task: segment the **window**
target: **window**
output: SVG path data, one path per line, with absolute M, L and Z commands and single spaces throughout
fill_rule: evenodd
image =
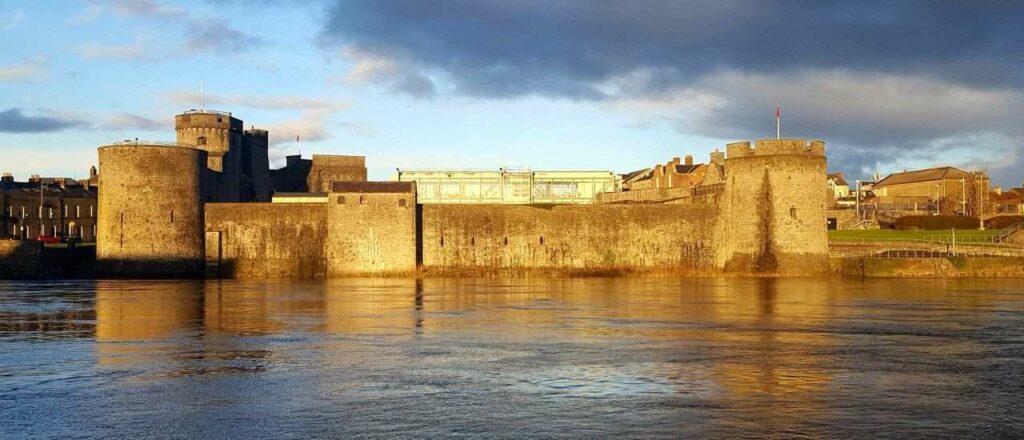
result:
M 539 238 L 539 243 L 540 245 L 544 245 L 544 238 L 545 237 L 541 236 Z
M 89 213 L 90 217 L 95 217 L 95 213 L 94 211 L 95 207 L 94 205 L 90 205 L 89 209 Z
M 399 200 L 398 205 L 400 207 L 406 207 L 406 198 L 405 200 L 404 198 Z
M 360 200 L 359 200 L 361 205 L 363 205 L 367 204 L 367 200 L 366 196 L 360 196 Z
M 341 204 L 342 205 L 346 203 L 345 198 L 344 196 L 339 196 L 337 200 L 337 204 Z
M 201 136 L 197 138 L 197 145 L 199 146 L 203 146 L 207 145 L 207 139 L 205 136 Z
M 80 211 L 80 205 L 76 205 L 76 213 L 75 217 L 77 218 L 81 218 Z
M 69 205 L 64 205 L 64 216 L 65 218 L 68 217 L 69 209 Z
M 27 218 L 26 210 L 25 206 L 22 206 L 21 211 L 22 218 Z
M 48 209 L 48 218 L 52 219 L 53 217 L 53 208 L 51 207 L 49 208 Z

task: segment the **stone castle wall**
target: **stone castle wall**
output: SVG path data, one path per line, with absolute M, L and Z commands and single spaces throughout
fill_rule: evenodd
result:
M 242 147 L 243 126 L 242 121 L 226 113 L 218 112 L 189 112 L 175 116 L 176 143 L 190 145 L 207 152 L 207 167 L 212 171 L 207 193 L 212 201 L 240 201 L 240 184 L 243 154 Z
M 189 247 L 188 258 L 205 256 L 224 275 L 242 278 L 308 277 L 411 274 L 419 270 L 434 274 L 479 274 L 538 271 L 583 274 L 638 272 L 727 272 L 811 275 L 829 272 L 825 213 L 826 193 L 820 189 L 825 177 L 824 143 L 799 140 L 772 140 L 728 145 L 725 159 L 717 152 L 712 163 L 724 162 L 721 183 L 702 203 L 625 205 L 415 205 L 415 187 L 407 182 L 334 182 L 326 204 L 207 204 L 205 234 L 176 241 L 162 236 L 148 245 L 153 255 L 176 256 L 174 248 Z M 127 152 L 110 174 L 142 187 L 120 192 L 120 206 L 133 206 L 140 212 L 162 213 L 169 193 L 178 205 L 201 193 L 197 190 L 184 191 L 157 182 L 168 172 L 131 166 Z M 155 236 L 162 225 L 153 213 L 153 225 L 144 215 L 132 237 Z M 110 244 L 119 231 L 110 228 L 111 216 L 102 231 Z M 196 219 L 203 227 L 201 206 Z M 181 182 L 179 175 L 166 181 Z M 128 183 L 111 184 L 127 189 Z
M 367 178 L 367 170 L 365 164 L 365 156 L 313 155 L 309 172 L 307 178 L 307 188 L 309 192 L 330 192 L 333 182 L 365 182 Z
M 336 182 L 328 200 L 327 209 L 328 229 L 326 247 L 326 256 L 329 276 L 372 275 L 413 275 L 417 270 L 416 197 L 414 184 L 406 182 Z
M 712 243 L 717 207 L 713 205 L 560 205 L 549 206 L 527 205 L 422 205 L 422 268 L 429 273 L 497 273 L 511 271 L 549 270 L 570 273 L 607 273 L 657 271 L 690 272 L 711 270 L 713 265 Z
M 724 197 L 720 202 L 723 211 L 719 227 L 719 236 L 725 238 L 716 243 L 719 249 L 718 265 L 731 272 L 801 274 L 819 274 L 828 272 L 828 253 L 827 226 L 825 222 L 826 195 L 821 189 L 821 182 L 825 182 L 826 168 L 823 143 L 798 140 L 768 140 L 758 141 L 754 149 L 746 142 L 727 145 L 727 152 Z
M 99 149 L 100 183 L 98 205 L 96 255 L 98 272 L 111 275 L 196 276 L 200 274 L 203 260 L 203 179 L 206 172 L 207 152 L 193 148 L 174 146 L 130 144 L 104 146 Z
M 212 203 L 206 205 L 206 260 L 210 263 L 220 265 L 220 276 L 232 278 L 320 278 L 326 275 L 325 241 L 327 237 L 327 206 L 323 204 L 290 204 L 248 203 L 244 204 Z

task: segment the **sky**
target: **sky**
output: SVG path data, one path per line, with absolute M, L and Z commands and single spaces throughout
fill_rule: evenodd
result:
M 199 107 L 230 112 L 250 126 L 271 130 L 271 165 L 280 166 L 287 154 L 364 154 L 371 179 L 386 179 L 397 168 L 611 170 L 624 173 L 692 153 L 698 162 L 729 142 L 775 137 L 775 105 L 782 105 L 782 137 L 825 139 L 830 169 L 857 179 L 909 169 L 946 165 L 989 171 L 995 185 L 1024 186 L 1024 1 L 877 1 L 839 2 L 755 0 L 602 2 L 589 0 L 365 0 L 0 0 L 0 169 L 23 181 L 30 175 L 85 177 L 100 145 L 124 139 L 174 141 L 173 115 Z

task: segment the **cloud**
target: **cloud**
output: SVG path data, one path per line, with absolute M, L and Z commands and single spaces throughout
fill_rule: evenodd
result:
M 436 87 L 432 79 L 421 73 L 416 68 L 396 59 L 380 55 L 360 51 L 354 48 L 347 48 L 342 51 L 342 56 L 354 61 L 354 65 L 342 78 L 342 82 L 348 85 L 357 85 L 374 84 L 383 86 L 394 92 L 403 93 L 416 98 L 432 98 L 436 93 Z
M 85 8 L 78 14 L 72 17 L 69 21 L 73 24 L 79 25 L 93 22 L 105 14 L 109 12 L 121 17 L 179 18 L 187 15 L 183 8 L 172 6 L 153 0 L 87 0 L 85 4 Z
M 78 47 L 78 51 L 79 55 L 86 59 L 93 60 L 142 60 L 151 59 L 150 52 L 145 41 L 139 38 L 135 43 L 128 45 L 108 45 L 93 43 L 87 43 Z
M 187 16 L 186 12 L 183 8 L 175 6 L 171 6 L 152 0 L 115 0 L 106 2 L 111 10 L 119 15 L 128 16 L 178 17 Z
M 27 115 L 19 108 L 14 107 L 0 112 L 0 132 L 7 133 L 37 133 L 54 132 L 76 127 L 81 127 L 87 125 L 84 121 L 43 114 L 44 115 Z
M 190 19 L 186 33 L 185 52 L 192 52 L 213 51 L 227 53 L 244 51 L 262 46 L 268 43 L 264 39 L 247 35 L 241 32 L 220 20 L 206 18 Z
M 212 94 L 205 94 L 201 96 L 199 92 L 187 91 L 178 91 L 168 95 L 171 101 L 184 105 L 198 105 L 202 100 L 207 105 L 221 105 L 273 110 L 333 111 L 345 110 L 352 106 L 347 102 L 337 102 L 323 99 L 298 96 L 265 96 L 261 95 L 243 96 L 228 96 Z
M 26 16 L 22 10 L 16 10 L 6 11 L 0 8 L 0 32 L 12 30 L 18 28 L 25 20 Z
M 19 63 L 0 65 L 0 83 L 5 82 L 29 82 L 41 79 L 47 75 L 46 66 L 48 60 L 46 57 L 38 56 Z
M 854 4 L 765 0 L 607 2 L 524 0 L 438 0 L 430 2 L 391 0 L 338 0 L 329 5 L 319 39 L 327 50 L 342 50 L 356 62 L 344 78 L 354 84 L 374 82 L 401 91 L 394 79 L 419 76 L 439 85 L 433 91 L 487 99 L 514 99 L 533 96 L 594 102 L 623 113 L 633 127 L 645 127 L 670 121 L 680 132 L 719 139 L 769 137 L 774 134 L 774 104 L 783 103 L 783 134 L 822 137 L 829 142 L 831 166 L 859 170 L 940 161 L 991 167 L 1006 175 L 1024 174 L 1024 137 L 1013 117 L 1023 109 L 1020 89 L 1024 88 L 1024 28 L 1016 24 L 1024 13 L 1024 2 L 952 2 L 868 0 Z
M 151 19 L 161 25 L 175 24 L 184 26 L 182 52 L 187 53 L 196 53 L 209 51 L 221 53 L 241 52 L 262 46 L 268 42 L 264 39 L 244 33 L 233 27 L 223 18 L 204 17 L 191 14 L 183 7 L 169 5 L 155 0 L 93 0 L 88 2 L 84 11 L 72 19 L 71 23 L 80 24 L 92 22 L 109 12 L 118 17 L 141 18 Z M 105 46 L 93 44 L 81 47 L 80 52 L 87 58 L 126 59 L 145 59 L 145 49 L 141 43 L 130 46 Z
M 782 133 L 784 137 L 824 138 L 829 142 L 829 160 L 835 167 L 862 173 L 880 169 L 891 171 L 902 167 L 931 166 L 936 160 L 980 167 L 1019 167 L 1024 129 L 1013 116 L 1024 111 L 1024 93 L 1010 89 L 996 89 L 957 84 L 919 75 L 897 75 L 874 73 L 858 73 L 842 70 L 813 70 L 791 74 L 760 74 L 731 71 L 711 73 L 688 84 L 666 92 L 619 99 L 608 104 L 610 108 L 636 118 L 638 124 L 668 121 L 680 132 L 718 139 L 751 139 L 772 137 L 774 133 L 774 109 L 776 104 L 782 104 Z
M 131 114 L 122 113 L 124 114 L 117 114 L 106 117 L 103 124 L 103 128 L 113 130 L 159 131 L 166 130 L 173 126 L 173 121 L 147 117 Z
M 404 57 L 422 67 L 446 73 L 459 93 L 487 97 L 537 95 L 584 99 L 606 99 L 600 83 L 643 67 L 659 73 L 647 86 L 654 90 L 667 88 L 724 68 L 773 73 L 814 68 L 926 74 L 944 80 L 978 85 L 1007 84 L 1024 85 L 1024 29 L 1015 23 L 1024 12 L 1024 4 L 1008 2 L 963 3 L 918 1 L 894 2 L 875 0 L 846 5 L 784 1 L 699 1 L 651 0 L 639 5 L 622 2 L 562 1 L 528 0 L 512 2 L 501 0 L 412 2 L 396 0 L 337 0 L 329 9 L 321 39 L 329 46 L 352 47 L 367 54 Z

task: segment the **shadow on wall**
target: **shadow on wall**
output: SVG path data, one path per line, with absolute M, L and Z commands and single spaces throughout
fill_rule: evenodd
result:
M 95 270 L 97 278 L 114 279 L 118 278 L 171 279 L 180 279 L 203 278 L 204 261 L 197 259 L 146 259 L 136 258 L 134 259 L 102 259 L 96 261 Z
M 95 246 L 44 247 L 42 243 L 34 241 L 6 240 L 0 240 L 0 279 L 52 279 L 89 278 L 93 276 L 93 269 L 95 261 Z

